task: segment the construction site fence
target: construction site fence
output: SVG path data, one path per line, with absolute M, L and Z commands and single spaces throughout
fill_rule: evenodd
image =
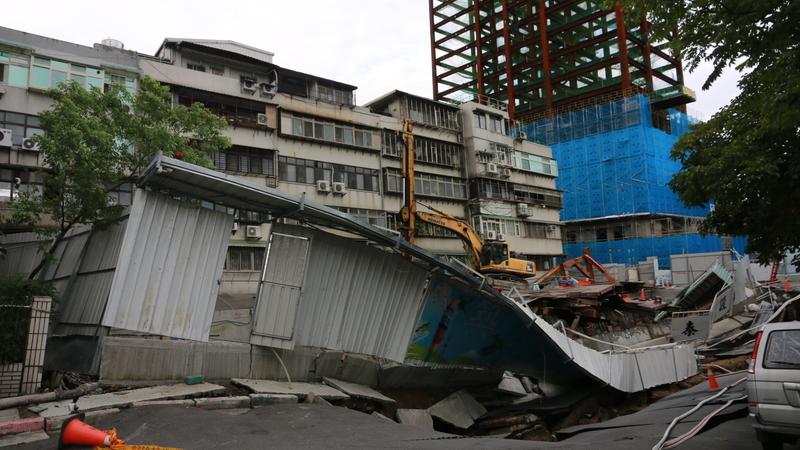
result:
M 589 248 L 594 259 L 603 264 L 625 264 L 633 267 L 640 261 L 645 261 L 648 257 L 657 256 L 660 269 L 671 269 L 671 260 L 670 255 L 676 255 L 690 253 L 717 252 L 723 250 L 724 245 L 722 237 L 709 235 L 705 236 L 694 233 L 660 237 L 627 239 L 596 242 L 565 243 L 563 247 L 567 258 L 574 258 L 582 255 L 585 248 Z M 734 249 L 743 255 L 746 244 L 746 239 L 741 237 L 735 237 L 730 240 Z

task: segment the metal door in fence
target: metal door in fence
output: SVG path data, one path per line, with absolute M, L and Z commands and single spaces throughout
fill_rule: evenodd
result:
M 0 359 L 0 398 L 11 397 L 23 394 L 34 393 L 39 389 L 41 382 L 46 342 L 51 312 L 51 299 L 47 297 L 34 297 L 30 305 L 8 304 L 0 305 Z
M 265 263 L 257 296 L 257 302 L 252 333 L 254 335 L 286 340 L 292 340 L 295 325 L 296 315 L 302 292 L 310 245 L 310 238 L 273 232 L 270 236 Z M 260 339 L 250 339 L 254 343 L 260 343 Z

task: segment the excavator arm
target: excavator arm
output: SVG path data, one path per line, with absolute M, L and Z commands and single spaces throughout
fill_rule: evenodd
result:
M 461 239 L 464 245 L 466 253 L 470 260 L 471 265 L 476 268 L 481 268 L 481 254 L 483 246 L 483 241 L 470 225 L 465 221 L 454 217 L 428 206 L 429 209 L 437 213 L 435 214 L 417 211 L 416 218 L 424 222 L 439 226 L 451 231 Z

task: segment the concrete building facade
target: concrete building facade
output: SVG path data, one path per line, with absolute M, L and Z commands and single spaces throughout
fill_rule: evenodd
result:
M 42 132 L 37 114 L 51 106 L 52 101 L 43 94 L 48 89 L 66 80 L 74 81 L 88 88 L 94 87 L 102 89 L 109 83 L 120 83 L 130 90 L 136 89 L 137 78 L 140 72 L 137 54 L 112 45 L 96 44 L 92 47 L 75 44 L 6 28 L 0 26 L 0 217 L 7 217 L 10 209 L 8 205 L 21 192 L 41 192 L 44 160 L 38 148 L 30 138 Z M 115 195 L 121 203 L 130 203 L 130 186 L 125 186 Z M 2 225 L 2 232 L 18 231 L 13 225 Z

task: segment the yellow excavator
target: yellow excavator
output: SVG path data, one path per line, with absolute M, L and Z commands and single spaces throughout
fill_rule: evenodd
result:
M 423 205 L 434 213 L 417 211 L 417 202 L 415 197 L 414 180 L 414 148 L 413 125 L 411 119 L 405 119 L 403 133 L 402 172 L 404 187 L 404 205 L 401 210 L 402 231 L 406 240 L 413 243 L 415 234 L 417 220 L 442 227 L 452 232 L 462 240 L 468 261 L 473 268 L 479 272 L 495 278 L 520 279 L 535 276 L 536 271 L 535 262 L 521 259 L 512 258 L 507 243 L 500 241 L 484 241 L 468 222 L 438 210 L 428 205 Z

